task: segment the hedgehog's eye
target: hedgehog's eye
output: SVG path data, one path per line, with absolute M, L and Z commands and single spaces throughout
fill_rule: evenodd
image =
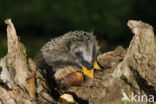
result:
M 77 52 L 75 53 L 78 57 L 82 57 L 82 52 Z

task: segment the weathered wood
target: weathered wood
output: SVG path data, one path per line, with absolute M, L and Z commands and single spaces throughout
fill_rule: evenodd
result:
M 69 92 L 75 93 L 78 97 L 88 101 L 89 103 L 90 104 L 119 104 L 123 103 L 130 104 L 133 102 L 131 101 L 121 101 L 122 97 L 123 97 L 123 93 L 125 93 L 130 96 L 133 91 L 135 94 L 144 95 L 148 95 L 146 96 L 153 95 L 156 99 L 156 62 L 156 47 L 155 43 L 154 38 L 153 28 L 149 25 L 140 21 L 138 21 L 130 20 L 129 22 L 128 20 L 128 25 L 131 30 L 134 34 L 133 39 L 132 39 L 128 48 L 127 51 L 124 50 L 120 47 L 115 50 L 115 51 L 102 54 L 98 56 L 98 60 L 101 65 L 105 68 L 108 68 L 101 72 L 97 72 L 94 79 L 93 80 L 89 80 L 82 84 L 81 86 L 77 87 L 73 87 L 69 89 Z M 141 104 L 144 104 L 149 103 L 144 100 Z
M 123 104 L 131 104 L 132 102 L 131 97 L 128 102 L 128 100 L 122 100 L 123 94 L 127 94 L 128 97 L 130 97 L 132 92 L 135 94 L 143 95 L 147 95 L 149 98 L 151 94 L 156 98 L 156 47 L 154 39 L 153 27 L 149 25 L 140 21 L 128 20 L 128 26 L 134 34 L 133 38 L 130 43 L 129 47 L 127 49 L 123 49 L 121 46 L 117 48 L 113 51 L 105 53 L 99 55 L 97 59 L 99 63 L 103 68 L 105 70 L 98 71 L 98 69 L 95 73 L 94 79 L 88 79 L 79 86 L 74 86 L 68 89 L 68 92 L 71 93 L 80 104 Z M 40 72 L 37 71 L 36 66 L 32 59 L 26 56 L 26 49 L 17 36 L 16 31 L 13 24 L 10 19 L 5 21 L 7 25 L 8 49 L 8 53 L 5 57 L 0 60 L 0 104 L 46 104 L 57 103 L 47 92 L 47 86 L 45 82 L 43 82 L 37 78 L 29 81 L 33 83 L 36 81 L 36 85 L 33 84 L 34 89 L 30 88 L 31 87 L 26 80 L 31 79 L 32 75 L 36 72 L 36 77 L 40 77 Z M 147 104 L 146 99 L 145 98 L 143 103 L 142 101 L 141 104 Z M 31 92 L 36 92 L 38 96 L 34 96 Z M 55 92 L 51 92 L 52 95 Z M 33 95 L 33 98 L 29 97 Z M 137 101 L 135 102 L 139 103 L 137 98 Z
M 7 25 L 7 29 L 8 45 L 8 53 L 5 57 L 0 60 L 0 101 L 3 104 L 43 104 L 47 103 L 48 104 L 54 102 L 54 101 L 46 91 L 39 92 L 37 101 L 33 100 L 30 96 L 28 92 L 30 92 L 29 89 L 30 89 L 29 86 L 30 86 L 26 81 L 26 80 L 29 76 L 30 73 L 36 70 L 35 63 L 29 58 L 27 58 L 26 53 L 26 49 L 22 43 L 20 41 L 16 33 L 16 31 L 12 22 L 11 23 L 11 19 L 4 20 Z M 34 86 L 36 86 L 35 84 Z M 43 95 L 45 96 L 42 96 Z

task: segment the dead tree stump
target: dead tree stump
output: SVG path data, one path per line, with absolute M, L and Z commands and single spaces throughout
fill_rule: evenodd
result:
M 104 70 L 99 71 L 95 72 L 95 79 L 88 79 L 79 86 L 74 86 L 68 89 L 68 92 L 72 94 L 79 103 L 94 104 L 124 104 L 139 103 L 143 104 L 154 103 L 156 96 L 156 47 L 154 37 L 153 28 L 149 25 L 140 21 L 128 20 L 128 26 L 134 34 L 133 39 L 132 39 L 128 48 L 124 49 L 120 46 L 113 51 L 101 54 L 98 57 L 98 61 Z M 26 53 L 26 49 L 20 41 L 13 24 L 9 18 L 5 22 L 7 25 L 8 49 L 8 54 L 4 58 L 0 59 L 0 104 L 50 104 L 57 103 L 48 93 L 46 88 L 46 84 L 39 83 L 36 77 L 35 79 L 35 74 L 40 74 L 37 71 L 35 64 L 31 58 L 27 57 Z M 135 98 L 131 98 L 132 94 L 137 95 Z M 29 82 L 27 80 L 30 78 Z

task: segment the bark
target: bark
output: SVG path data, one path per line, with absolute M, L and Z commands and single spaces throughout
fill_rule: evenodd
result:
M 35 98 L 36 96 L 37 95 L 32 93 L 35 89 L 35 92 L 37 92 L 36 87 L 38 86 L 33 83 L 29 83 L 25 80 L 28 78 L 29 78 L 32 72 L 36 71 L 36 66 L 32 59 L 27 57 L 26 54 L 26 49 L 22 43 L 20 42 L 19 38 L 16 33 L 16 31 L 12 22 L 11 23 L 11 19 L 8 19 L 4 21 L 7 25 L 7 29 L 8 45 L 8 53 L 5 57 L 0 60 L 0 103 L 5 104 L 46 104 L 46 103 L 48 104 L 52 102 L 54 103 L 55 102 L 45 90 L 39 92 L 38 94 L 38 98 L 36 100 Z M 36 81 L 32 80 L 30 81 L 34 82 Z M 43 85 L 39 84 L 39 87 Z M 34 96 L 35 97 L 30 96 L 33 94 Z M 35 87 L 33 88 L 31 90 L 31 87 Z
M 156 56 L 156 47 L 155 43 L 154 38 L 153 28 L 149 25 L 140 21 L 129 20 L 127 25 L 131 30 L 134 34 L 133 38 L 130 43 L 129 47 L 125 50 L 121 47 L 119 47 L 113 51 L 102 54 L 98 56 L 98 60 L 101 65 L 102 66 L 108 68 L 101 72 L 97 72 L 94 79 L 93 80 L 89 80 L 82 84 L 81 86 L 77 87 L 73 87 L 69 89 L 69 91 L 76 94 L 76 95 L 84 100 L 86 100 L 91 104 L 127 104 L 131 104 L 132 102 L 131 96 L 132 92 L 136 95 L 140 95 L 136 97 L 137 101 L 133 101 L 139 103 L 139 100 L 143 100 L 142 99 L 138 97 L 142 95 L 147 95 L 149 98 L 151 94 L 152 95 L 156 98 Z M 124 101 L 120 100 L 123 98 L 123 94 L 127 94 L 128 98 L 129 96 L 130 101 L 122 100 Z M 144 101 L 140 103 L 143 104 L 150 103 L 145 101 L 147 99 L 143 99 Z
M 131 104 L 132 102 L 131 96 L 132 92 L 137 95 L 138 95 L 133 103 L 139 103 L 139 99 L 141 102 L 141 95 L 146 95 L 149 99 L 152 95 L 156 100 L 156 47 L 154 37 L 153 28 L 149 25 L 140 21 L 128 20 L 128 26 L 134 34 L 133 38 L 130 43 L 129 47 L 127 49 L 123 49 L 122 46 L 117 47 L 114 51 L 109 52 L 105 53 L 99 55 L 97 59 L 100 65 L 102 66 L 103 70 L 99 71 L 97 70 L 95 73 L 94 79 L 88 79 L 79 86 L 74 86 L 68 89 L 68 93 L 72 94 L 75 100 L 81 104 Z M 10 19 L 5 21 L 7 25 L 8 49 L 8 53 L 5 57 L 0 60 L 0 104 L 46 104 L 57 103 L 54 99 L 48 92 L 48 87 L 44 81 L 38 79 L 42 77 L 37 69 L 35 64 L 31 58 L 27 57 L 26 53 L 26 49 L 20 41 L 13 24 Z M 129 98 L 129 100 L 122 99 L 125 93 Z M 144 98 L 142 104 L 148 104 L 149 100 L 146 102 Z M 50 94 L 54 96 L 54 91 Z

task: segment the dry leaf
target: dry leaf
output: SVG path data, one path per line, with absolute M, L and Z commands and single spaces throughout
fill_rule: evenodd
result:
M 75 101 L 72 95 L 68 94 L 64 94 L 60 96 L 59 101 L 60 104 L 77 104 L 79 103 Z
M 63 84 L 68 87 L 68 86 L 75 85 L 76 85 L 84 81 L 84 77 L 82 73 L 78 72 L 73 72 L 75 73 L 72 73 L 64 77 L 63 80 L 64 83 Z
M 93 78 L 94 74 L 94 69 L 89 70 L 82 66 L 82 69 L 83 73 L 91 78 Z
M 35 72 L 32 72 L 26 80 L 28 83 L 28 88 L 27 89 L 31 98 L 34 98 L 32 99 L 36 100 L 36 89 L 35 76 Z
M 101 68 L 98 64 L 96 60 L 94 63 L 94 69 L 101 70 Z

